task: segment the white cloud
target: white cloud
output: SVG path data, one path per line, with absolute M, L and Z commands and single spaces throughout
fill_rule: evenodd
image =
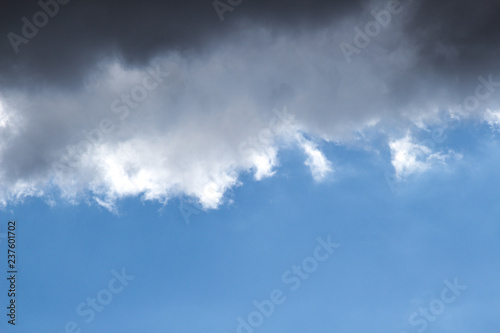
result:
M 488 109 L 484 114 L 484 120 L 489 124 L 492 129 L 500 130 L 500 111 L 493 111 Z
M 426 171 L 436 165 L 443 165 L 451 158 L 461 158 L 460 155 L 452 151 L 447 154 L 440 152 L 434 152 L 427 146 L 417 143 L 412 142 L 411 135 L 408 133 L 405 137 L 390 141 L 389 144 L 392 158 L 391 162 L 395 170 L 397 179 L 400 180 L 412 174 Z
M 276 171 L 272 169 L 277 165 L 277 151 L 273 148 L 269 148 L 267 152 L 258 154 L 257 152 L 253 153 L 251 159 L 251 163 L 255 169 L 255 180 L 261 180 L 265 178 L 273 176 Z
M 318 150 L 315 144 L 308 140 L 304 138 L 301 134 L 297 134 L 296 138 L 301 148 L 307 156 L 305 163 L 310 169 L 314 180 L 318 182 L 323 180 L 329 173 L 333 172 L 332 163 L 326 158 L 322 152 Z

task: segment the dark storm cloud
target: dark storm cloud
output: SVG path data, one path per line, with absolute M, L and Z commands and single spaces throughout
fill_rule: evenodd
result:
M 419 67 L 427 70 L 431 73 L 447 76 L 456 80 L 467 89 L 476 82 L 472 79 L 480 74 L 493 73 L 499 76 L 500 68 L 498 60 L 500 56 L 500 7 L 498 1 L 488 0 L 479 1 L 451 0 L 438 1 L 420 0 L 413 17 L 406 26 L 406 33 L 418 50 Z
M 15 53 L 7 35 L 10 31 L 22 36 L 23 16 L 31 21 L 34 14 L 42 9 L 36 1 L 18 1 L 8 0 L 2 2 L 0 13 L 0 33 L 2 37 L 0 45 L 0 83 L 4 86 L 48 83 L 63 85 L 80 84 L 82 74 L 102 58 L 117 55 L 130 65 L 142 65 L 159 52 L 167 50 L 177 50 L 183 52 L 200 52 L 207 41 L 223 39 L 239 27 L 238 22 L 245 21 L 285 29 L 315 29 L 349 15 L 362 15 L 363 1 L 325 1 L 317 0 L 243 1 L 231 11 L 224 12 L 225 21 L 221 23 L 211 0 L 195 1 L 91 1 L 71 0 L 68 4 L 60 5 L 59 12 L 26 44 L 19 44 L 19 53 Z M 420 65 L 423 69 L 436 70 L 446 75 L 461 75 L 482 72 L 484 67 L 496 68 L 499 51 L 498 41 L 500 36 L 500 6 L 494 1 L 440 1 L 420 0 L 413 1 L 414 17 L 406 23 L 406 33 L 419 49 Z
M 10 31 L 20 35 L 24 16 L 32 22 L 33 15 L 42 9 L 36 1 L 8 1 L 1 2 L 0 29 L 2 37 L 0 45 L 0 61 L 1 85 L 8 86 L 14 84 L 28 85 L 41 82 L 64 85 L 81 83 L 81 74 L 101 59 L 113 55 L 120 56 L 129 66 L 142 65 L 160 51 L 177 50 L 183 52 L 200 52 L 207 41 L 223 39 L 239 27 L 238 22 L 244 21 L 283 29 L 315 29 L 349 15 L 362 15 L 363 1 L 325 1 L 317 0 L 243 1 L 231 11 L 224 12 L 225 21 L 221 23 L 211 0 L 195 1 L 86 1 L 72 0 L 60 6 L 59 11 L 27 44 L 19 44 L 19 53 L 15 53 L 7 35 Z M 415 12 L 413 18 L 406 23 L 408 36 L 419 48 L 420 66 L 449 75 L 480 72 L 486 66 L 496 67 L 499 50 L 498 42 L 500 35 L 500 6 L 494 1 L 441 1 L 419 0 L 412 3 Z
M 149 58 L 162 51 L 199 52 L 206 41 L 221 39 L 233 32 L 238 21 L 245 20 L 273 25 L 281 24 L 289 28 L 295 28 L 302 24 L 313 25 L 324 23 L 349 11 L 359 9 L 359 1 L 342 1 L 330 2 L 309 0 L 303 1 L 244 1 L 231 12 L 225 12 L 225 21 L 221 23 L 211 0 L 194 1 L 93 1 L 71 0 L 66 5 L 59 4 L 59 12 L 49 20 L 29 42 L 18 46 L 19 52 L 15 53 L 7 34 L 12 32 L 22 36 L 21 28 L 24 24 L 21 17 L 26 17 L 31 23 L 35 13 L 41 10 L 37 1 L 3 1 L 0 13 L 0 33 L 2 37 L 0 47 L 0 71 L 3 85 L 22 85 L 45 82 L 64 85 L 78 83 L 82 73 L 102 58 L 116 55 L 132 66 L 146 63 Z M 43 3 L 54 2 L 48 0 Z

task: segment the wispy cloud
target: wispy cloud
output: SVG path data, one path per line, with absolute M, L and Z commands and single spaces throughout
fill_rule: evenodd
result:
M 329 174 L 333 172 L 332 164 L 325 156 L 317 147 L 314 143 L 304 138 L 301 134 L 297 134 L 296 138 L 301 148 L 307 156 L 305 163 L 310 169 L 312 175 L 315 181 L 319 182 L 325 179 Z
M 453 158 L 461 158 L 460 155 L 452 151 L 447 153 L 439 152 L 433 152 L 429 147 L 419 143 L 414 142 L 409 132 L 405 137 L 393 140 L 388 143 L 391 151 L 391 161 L 396 173 L 396 178 L 400 180 L 414 173 L 421 173 L 428 170 L 434 166 L 439 165 L 444 165 L 449 160 Z

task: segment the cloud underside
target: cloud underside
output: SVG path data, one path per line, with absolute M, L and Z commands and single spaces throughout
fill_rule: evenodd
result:
M 164 50 L 133 66 L 115 53 L 98 58 L 80 77 L 80 84 L 67 89 L 43 84 L 37 89 L 25 89 L 14 85 L 0 90 L 0 200 L 4 205 L 27 196 L 43 196 L 58 190 L 63 198 L 76 201 L 83 196 L 90 196 L 100 205 L 112 210 L 117 199 L 132 196 L 165 202 L 176 196 L 185 195 L 197 198 L 204 208 L 215 208 L 224 202 L 227 191 L 240 184 L 240 174 L 251 171 L 257 181 L 272 176 L 279 170 L 278 152 L 285 147 L 295 147 L 304 153 L 304 164 L 309 168 L 313 181 L 324 181 L 336 168 L 319 148 L 322 142 L 350 143 L 356 141 L 356 133 L 382 133 L 391 152 L 391 162 L 398 180 L 453 160 L 459 155 L 436 151 L 412 139 L 409 129 L 440 124 L 442 113 L 476 121 L 485 121 L 497 129 L 500 123 L 496 98 L 481 98 L 475 108 L 461 108 L 467 95 L 474 96 L 481 74 L 486 80 L 495 68 L 464 71 L 459 80 L 445 71 L 436 72 L 433 65 L 422 60 L 423 49 L 433 56 L 460 62 L 463 51 L 451 44 L 437 45 L 430 52 L 420 38 L 408 34 L 406 22 L 423 9 L 406 4 L 402 12 L 348 62 L 338 45 L 342 42 L 354 44 L 355 26 L 363 27 L 373 17 L 348 14 L 317 26 L 308 26 L 298 32 L 272 28 L 267 24 L 242 22 L 235 31 L 219 41 L 209 40 L 201 52 L 182 52 L 174 49 Z M 385 2 L 369 2 L 362 10 L 383 8 Z

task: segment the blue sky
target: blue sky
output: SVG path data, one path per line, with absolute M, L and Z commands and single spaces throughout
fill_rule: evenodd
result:
M 28 199 L 2 212 L 3 220 L 17 219 L 19 274 L 18 323 L 14 329 L 2 322 L 2 332 L 63 332 L 66 324 L 73 320 L 83 332 L 237 332 L 237 317 L 247 318 L 255 309 L 253 301 L 269 300 L 272 290 L 281 290 L 286 299 L 254 332 L 417 332 L 421 325 L 411 326 L 407 318 L 440 296 L 445 281 L 456 279 L 468 288 L 425 328 L 426 332 L 483 332 L 497 329 L 499 260 L 498 181 L 494 174 L 500 160 L 491 157 L 499 144 L 487 126 L 450 133 L 449 145 L 460 148 L 464 158 L 445 168 L 436 168 L 398 183 L 396 192 L 391 191 L 384 177 L 385 166 L 372 153 L 330 145 L 322 147 L 328 157 L 342 160 L 339 173 L 326 182 L 315 184 L 299 150 L 291 149 L 280 153 L 281 164 L 274 177 L 257 182 L 249 175 L 242 175 L 241 186 L 234 188 L 229 195 L 234 202 L 218 209 L 191 215 L 187 224 L 179 210 L 180 198 L 164 205 L 132 198 L 118 202 L 119 215 L 114 214 L 94 204 L 61 204 L 51 207 L 39 198 Z M 123 269 L 133 278 L 89 324 L 76 311 L 78 305 L 107 287 L 113 271 Z M 313 255 L 319 238 L 329 237 L 340 246 L 305 279 L 295 291 L 281 276 L 294 265 Z
M 0 114 L 0 236 L 1 262 L 0 303 L 3 309 L 0 332 L 33 333 L 302 333 L 424 333 L 492 333 L 500 331 L 500 251 L 499 194 L 500 72 L 500 8 L 490 1 L 426 0 L 278 0 L 94 1 L 41 0 L 37 1 L 3 1 L 0 5 Z M 16 220 L 16 273 L 8 273 L 8 227 L 8 221 Z

